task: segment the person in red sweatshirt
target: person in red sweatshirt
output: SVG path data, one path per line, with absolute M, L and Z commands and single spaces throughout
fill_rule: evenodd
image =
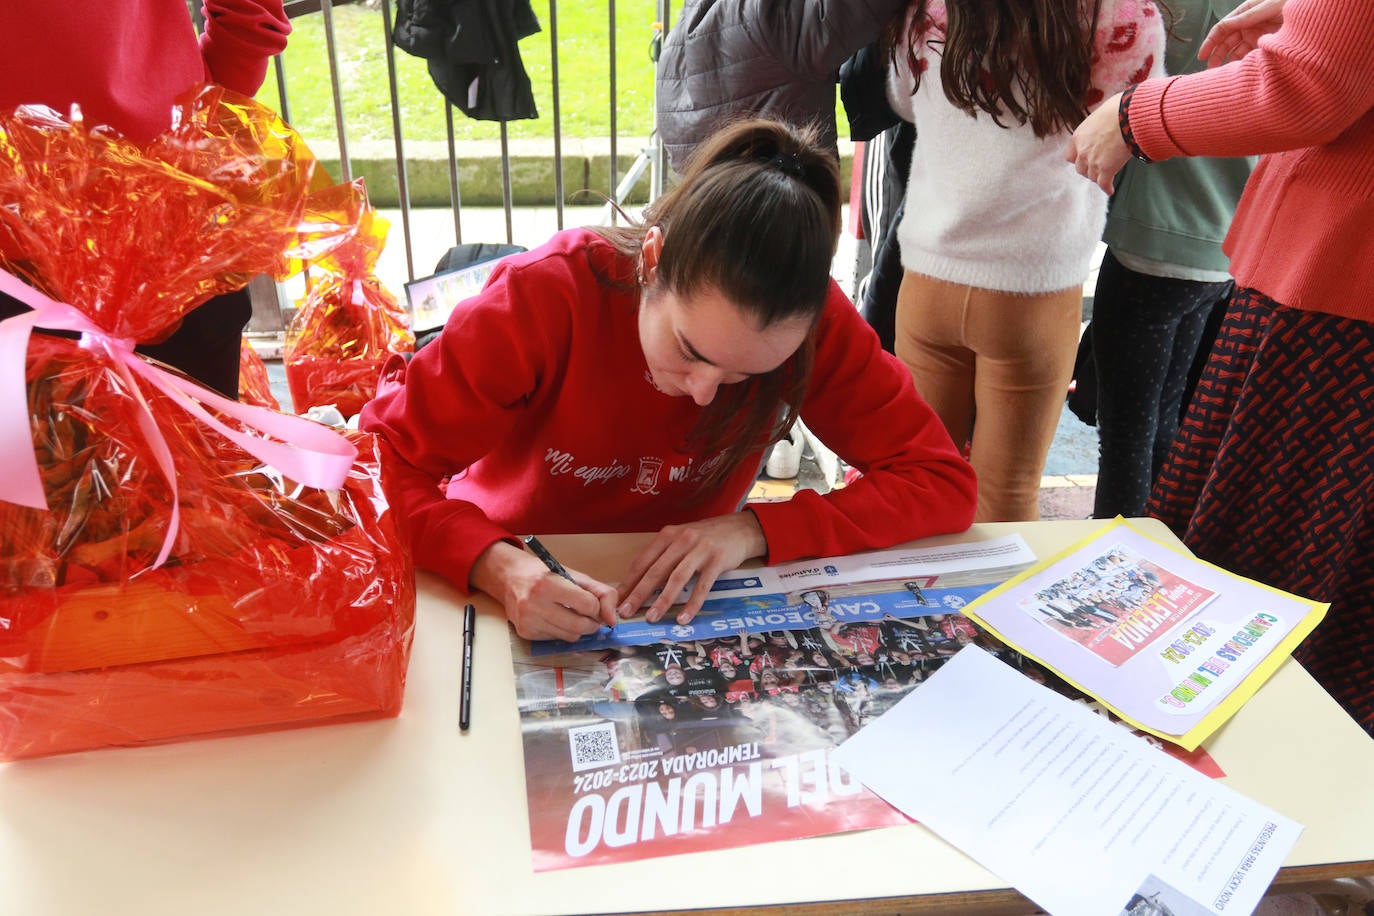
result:
M 642 223 L 628 228 L 563 230 L 542 246 L 499 263 L 482 292 L 459 307 L 434 343 L 383 368 L 377 396 L 362 412 L 361 427 L 381 435 L 397 507 L 409 526 L 418 566 L 440 573 L 464 590 L 480 589 L 502 602 L 519 635 L 573 640 L 649 604 L 646 619 L 657 622 L 693 577 L 696 583 L 677 620 L 691 620 L 717 575 L 758 556 L 770 563 L 875 548 L 968 527 L 976 499 L 974 475 L 899 363 L 882 351 L 876 337 L 828 274 L 841 227 L 841 189 L 836 164 L 812 131 L 756 119 L 732 124 L 701 145 L 678 186 L 647 209 Z M 863 474 L 857 482 L 827 495 L 805 490 L 786 502 L 743 505 L 768 444 L 787 434 L 796 416 Z M 581 532 L 659 531 L 615 587 L 575 573 L 577 585 L 553 575 L 512 534 Z
M 1226 569 L 1331 605 L 1327 619 L 1294 654 L 1365 729 L 1374 732 L 1374 514 L 1374 233 L 1374 9 L 1372 0 L 1249 0 L 1216 25 L 1198 53 L 1216 66 L 1198 73 L 1141 83 L 1085 119 L 1065 152 L 1081 173 L 1106 188 L 1131 153 L 1148 161 L 1183 155 L 1228 156 L 1262 154 L 1242 196 L 1224 247 L 1236 282 L 1222 329 L 1146 511 L 1167 522 L 1199 556 Z
M 263 84 L 269 59 L 285 48 L 290 28 L 281 0 L 203 0 L 204 31 L 198 36 L 185 0 L 5 0 L 0 3 L 0 42 L 6 63 L 0 78 L 0 110 L 8 111 L 22 104 L 42 104 L 69 118 L 75 104 L 87 126 L 107 125 L 136 143 L 145 143 L 169 127 L 174 98 L 198 83 L 214 82 L 251 97 Z M 240 338 L 252 312 L 246 289 L 213 298 L 187 315 L 176 332 L 160 343 L 138 347 L 139 352 L 173 365 L 227 396 L 237 398 Z M 0 293 L 0 319 L 24 310 L 23 306 Z

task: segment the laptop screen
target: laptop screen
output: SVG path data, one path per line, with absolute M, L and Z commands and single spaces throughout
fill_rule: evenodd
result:
M 458 304 L 479 292 L 500 258 L 492 258 L 407 282 L 404 286 L 412 317 L 412 328 L 417 334 L 442 327 Z

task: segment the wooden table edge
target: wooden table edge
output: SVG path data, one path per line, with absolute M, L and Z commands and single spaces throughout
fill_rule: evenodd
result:
M 1032 901 L 1013 889 L 1007 889 L 874 898 L 856 898 L 806 903 L 797 902 L 752 906 L 740 906 L 616 913 L 604 916 L 684 916 L 707 913 L 713 916 L 763 916 L 786 913 L 790 916 L 907 916 L 911 914 L 977 914 L 981 916 L 1021 916 L 1042 912 Z M 1374 860 L 1333 864 L 1281 867 L 1265 895 L 1293 892 L 1299 887 L 1346 878 L 1374 877 Z

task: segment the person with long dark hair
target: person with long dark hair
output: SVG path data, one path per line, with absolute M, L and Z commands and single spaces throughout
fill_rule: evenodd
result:
M 904 274 L 897 301 L 895 351 L 912 373 L 918 392 L 938 413 L 957 446 L 966 447 L 979 479 L 978 521 L 1038 519 L 1040 480 L 1071 377 L 1082 317 L 1082 290 L 1104 222 L 1108 197 L 1080 180 L 1061 158 L 1062 147 L 1073 127 L 1108 95 L 1161 69 L 1165 28 L 1152 0 L 978 0 L 915 0 L 889 39 L 892 51 L 888 96 L 894 110 L 915 124 L 920 139 L 914 150 L 898 237 Z
M 676 620 L 690 621 L 718 575 L 758 556 L 771 563 L 879 547 L 967 527 L 972 519 L 976 481 L 933 413 L 916 395 L 907 372 L 887 354 L 828 273 L 841 229 L 841 189 L 836 163 L 811 131 L 759 119 L 730 125 L 699 147 L 678 186 L 650 206 L 635 227 L 563 230 L 538 249 L 503 260 L 478 296 L 459 306 L 434 344 L 384 368 L 377 396 L 362 412 L 362 427 L 381 434 L 399 510 L 413 537 L 417 562 L 466 590 L 481 589 L 502 602 L 518 633 L 525 637 L 574 639 L 647 607 L 647 620 L 659 621 L 693 579 L 696 584 Z M 797 416 L 864 476 L 830 495 L 803 490 L 786 502 L 743 505 L 768 444 L 786 435 Z M 561 533 L 659 531 L 614 587 L 573 571 L 574 583 L 552 573 L 522 548 L 512 532 Z

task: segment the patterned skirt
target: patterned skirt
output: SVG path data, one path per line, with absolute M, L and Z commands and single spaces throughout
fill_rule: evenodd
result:
M 1327 617 L 1293 654 L 1365 729 L 1374 735 L 1374 485 L 1374 323 L 1287 308 L 1253 290 L 1238 288 L 1231 298 L 1224 323 L 1170 455 L 1154 487 L 1147 513 L 1164 521 L 1199 556 L 1228 570 L 1308 598 L 1332 603 Z

